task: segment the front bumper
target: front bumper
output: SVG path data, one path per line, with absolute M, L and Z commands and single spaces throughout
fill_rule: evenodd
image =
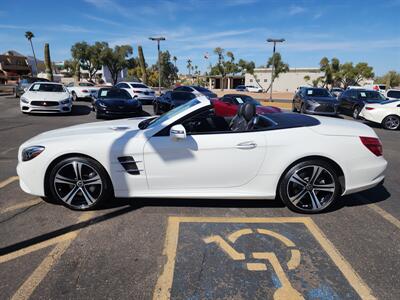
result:
M 71 112 L 72 108 L 72 104 L 71 102 L 67 104 L 61 104 L 54 106 L 43 106 L 31 105 L 30 103 L 26 103 L 20 102 L 20 107 L 22 112 L 27 113 L 67 113 Z

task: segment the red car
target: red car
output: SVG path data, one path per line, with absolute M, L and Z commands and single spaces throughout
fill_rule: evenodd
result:
M 218 99 L 212 99 L 216 115 L 224 117 L 227 117 L 236 115 L 240 105 L 247 102 L 254 103 L 256 106 L 256 112 L 261 115 L 265 114 L 274 113 L 281 113 L 282 111 L 280 108 L 272 106 L 262 106 L 258 101 L 251 97 L 246 95 L 240 94 L 225 94 L 222 98 Z

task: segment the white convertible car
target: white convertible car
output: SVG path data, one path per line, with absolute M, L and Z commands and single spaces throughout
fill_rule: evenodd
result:
M 396 130 L 400 128 L 400 100 L 389 100 L 380 103 L 372 104 L 366 104 L 361 111 L 359 115 L 362 118 L 368 121 L 381 124 L 383 128 L 391 130 Z
M 382 154 L 382 146 L 374 131 L 367 126 L 356 122 L 323 117 L 313 117 L 299 114 L 279 113 L 262 116 L 256 114 L 255 106 L 250 103 L 243 105 L 235 117 L 222 117 L 215 114 L 212 101 L 200 96 L 158 117 L 137 118 L 85 124 L 45 132 L 25 142 L 19 149 L 19 161 L 17 169 L 22 189 L 28 193 L 58 201 L 72 209 L 83 210 L 95 207 L 105 201 L 112 201 L 113 197 L 133 197 L 239 199 L 272 199 L 279 196 L 290 209 L 300 212 L 315 213 L 329 208 L 339 196 L 364 190 L 375 186 L 383 181 L 387 163 Z

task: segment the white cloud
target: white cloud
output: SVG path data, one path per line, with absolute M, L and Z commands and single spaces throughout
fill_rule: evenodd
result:
M 288 11 L 288 15 L 292 16 L 295 15 L 300 14 L 306 11 L 307 10 L 303 7 L 295 5 L 291 5 L 293 6 L 290 6 Z
M 253 4 L 259 1 L 257 0 L 227 0 L 225 3 L 226 6 L 233 6 L 246 5 Z
M 83 14 L 84 17 L 90 20 L 97 21 L 95 22 L 100 22 L 105 24 L 117 26 L 122 26 L 122 24 L 117 22 L 116 22 L 106 19 L 94 16 L 93 15 Z

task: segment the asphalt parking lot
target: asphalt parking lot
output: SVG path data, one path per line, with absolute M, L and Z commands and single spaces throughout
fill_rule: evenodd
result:
M 86 299 L 90 298 L 107 299 L 364 299 L 400 299 L 400 185 L 400 131 L 390 132 L 374 126 L 384 146 L 384 155 L 389 164 L 384 185 L 358 194 L 343 197 L 333 211 L 317 215 L 302 215 L 291 212 L 278 201 L 172 200 L 162 199 L 142 200 L 114 199 L 104 209 L 86 212 L 74 212 L 60 205 L 47 203 L 20 190 L 16 176 L 17 150 L 22 142 L 43 131 L 97 120 L 86 102 L 75 102 L 71 115 L 23 115 L 19 110 L 18 99 L 2 95 L 0 102 L 0 299 Z

